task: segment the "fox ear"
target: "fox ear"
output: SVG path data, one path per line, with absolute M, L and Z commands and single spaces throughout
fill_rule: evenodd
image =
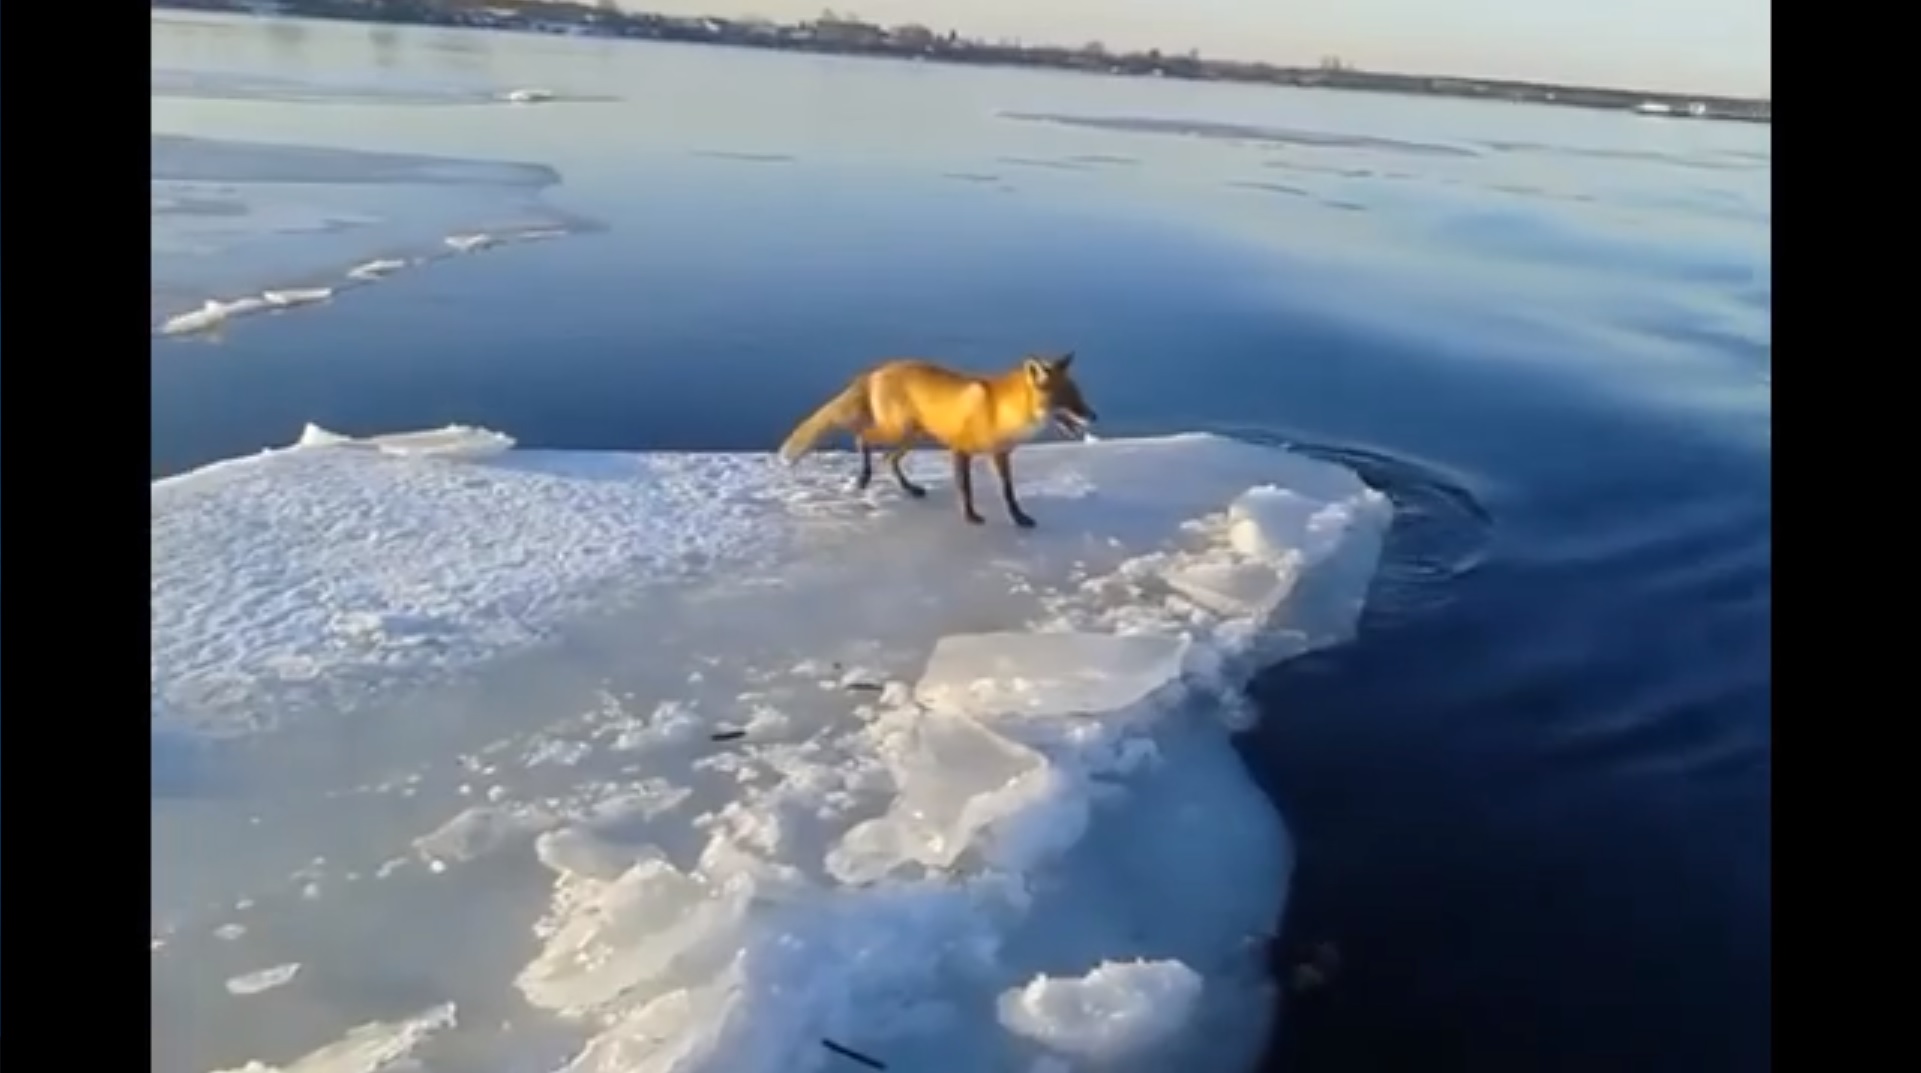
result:
M 1064 371 L 1070 368 L 1075 357 L 1075 352 L 1070 350 L 1060 355 L 1053 364 L 1056 369 Z
M 1023 368 L 1030 382 L 1038 386 L 1044 384 L 1052 373 L 1045 362 L 1032 357 L 1023 360 Z

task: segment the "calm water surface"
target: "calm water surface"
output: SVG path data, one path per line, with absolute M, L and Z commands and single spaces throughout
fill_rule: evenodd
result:
M 1253 688 L 1267 716 L 1245 749 L 1301 843 L 1289 933 L 1341 947 L 1338 984 L 1294 1012 L 1275 1062 L 1289 1069 L 1752 1071 L 1769 1068 L 1771 138 L 1767 129 L 1451 101 L 1229 87 L 463 32 L 166 15 L 154 18 L 155 322 L 241 287 L 335 284 L 346 266 L 482 231 L 533 237 L 338 293 L 325 305 L 236 320 L 213 339 L 156 338 L 151 353 L 155 474 L 291 441 L 306 421 L 356 433 L 458 421 L 507 429 L 530 447 L 766 450 L 821 392 L 874 355 L 913 352 L 989 367 L 1031 348 L 1075 348 L 1112 434 L 1206 428 L 1287 443 L 1348 462 L 1396 498 L 1402 512 L 1358 643 L 1273 671 Z M 493 99 L 531 85 L 561 98 L 530 106 Z

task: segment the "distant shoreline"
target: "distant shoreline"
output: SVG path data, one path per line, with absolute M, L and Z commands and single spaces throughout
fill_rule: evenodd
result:
M 1657 118 L 1715 120 L 1771 125 L 1771 100 L 1501 80 L 1356 71 L 1332 57 L 1311 68 L 1211 59 L 1195 54 L 1165 55 L 1156 50 L 1110 53 L 1095 42 L 1077 49 L 977 41 L 915 25 L 883 27 L 842 16 L 789 25 L 764 20 L 672 16 L 619 10 L 604 0 L 600 6 L 544 0 L 152 0 L 152 8 L 269 16 L 293 16 L 377 24 L 409 24 L 733 46 L 787 51 L 873 56 L 979 66 L 1015 66 L 1103 74 L 1502 101 L 1625 112 Z

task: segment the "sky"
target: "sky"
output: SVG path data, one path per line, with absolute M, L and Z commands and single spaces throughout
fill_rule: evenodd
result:
M 1199 50 L 1210 56 L 1307 65 L 1333 54 L 1352 66 L 1388 71 L 1556 81 L 1657 90 L 1763 96 L 1771 95 L 1771 0 L 1038 0 L 619 0 L 628 9 L 676 14 L 757 15 L 788 22 L 816 17 L 826 7 L 884 25 L 915 23 L 979 38 L 1015 37 L 1030 43 L 1077 45 L 1098 40 L 1111 49 Z

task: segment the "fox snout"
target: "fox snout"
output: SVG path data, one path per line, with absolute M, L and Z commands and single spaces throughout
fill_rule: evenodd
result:
M 1056 405 L 1055 410 L 1056 414 L 1087 423 L 1092 423 L 1098 420 L 1096 412 L 1089 406 L 1079 401 L 1062 405 Z
M 1095 415 L 1091 409 L 1082 407 L 1074 409 L 1063 408 L 1055 410 L 1053 416 L 1055 423 L 1072 436 L 1083 436 L 1096 419 Z

